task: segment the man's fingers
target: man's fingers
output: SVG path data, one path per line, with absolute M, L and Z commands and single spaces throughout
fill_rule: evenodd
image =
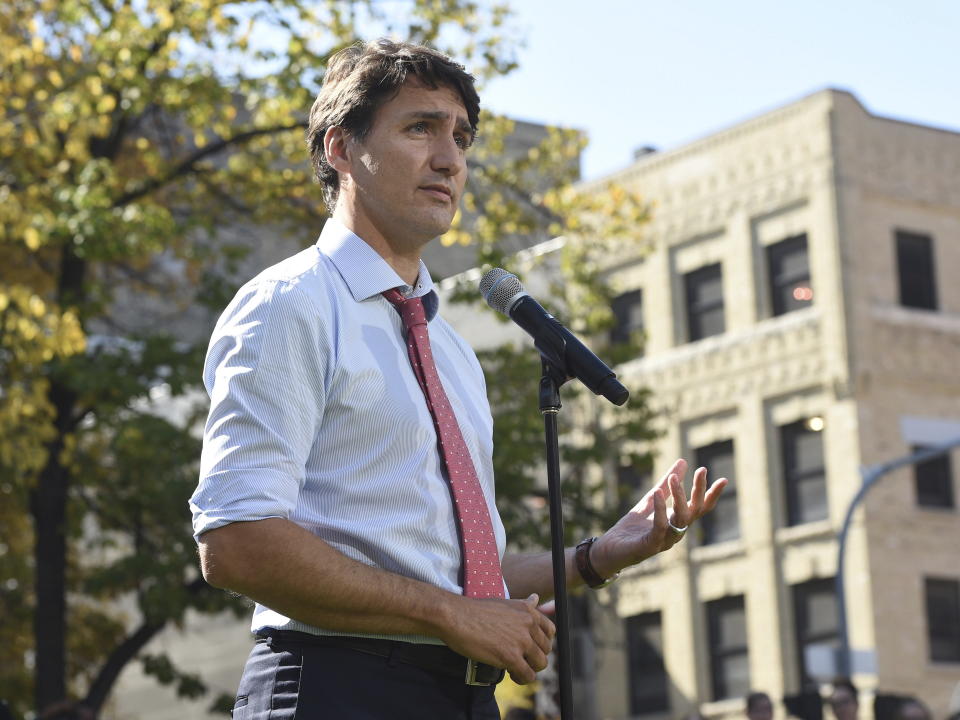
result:
M 714 482 L 706 493 L 704 501 L 703 514 L 707 512 L 712 511 L 716 504 L 723 489 L 727 486 L 728 482 L 727 478 L 720 478 Z
M 654 517 L 653 519 L 655 531 L 664 532 L 667 525 L 666 502 L 663 490 L 658 488 L 653 497 L 654 509 Z
M 685 475 L 687 468 L 687 462 L 682 458 L 678 458 L 667 472 L 667 475 L 676 474 L 682 481 Z
M 674 517 L 684 525 L 688 522 L 688 507 L 686 497 L 680 477 L 675 474 L 671 476 L 670 485 L 670 490 L 673 503 L 673 509 Z
M 536 673 L 527 665 L 525 660 L 522 667 L 518 666 L 515 670 L 507 667 L 507 669 L 513 682 L 519 685 L 524 685 L 533 682 L 536 678 Z
M 706 484 L 707 470 L 705 467 L 700 467 L 695 471 L 691 491 L 691 496 L 688 505 L 689 512 L 686 525 L 704 515 L 704 492 Z
M 549 653 L 552 647 L 552 640 L 556 631 L 554 623 L 541 612 L 538 607 L 540 597 L 536 594 L 532 594 L 524 601 L 532 612 L 535 623 L 530 630 L 530 635 L 536 645 L 538 650 L 543 653 Z M 538 670 L 543 668 L 534 668 Z
M 550 640 L 552 641 L 556 633 L 556 628 L 554 623 L 547 617 L 541 613 L 538 613 L 538 621 L 540 629 L 546 636 Z
M 548 664 L 546 653 L 539 647 L 534 647 L 525 654 L 525 659 L 529 667 L 536 672 L 543 670 Z
M 517 654 L 507 662 L 506 668 L 514 682 L 518 684 L 527 684 L 536 680 L 536 673 L 538 669 L 543 669 L 537 667 L 538 658 L 544 654 L 537 648 L 532 646 L 524 650 L 517 649 Z M 545 666 L 545 656 L 544 658 L 544 668 Z

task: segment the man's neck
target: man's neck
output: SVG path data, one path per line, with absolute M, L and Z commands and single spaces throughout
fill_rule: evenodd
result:
M 422 245 L 412 250 L 396 246 L 400 243 L 392 243 L 372 224 L 359 221 L 355 215 L 344 209 L 342 205 L 338 205 L 332 216 L 360 238 L 379 254 L 397 273 L 404 282 L 411 286 L 415 285 L 419 273 L 421 257 L 420 252 Z

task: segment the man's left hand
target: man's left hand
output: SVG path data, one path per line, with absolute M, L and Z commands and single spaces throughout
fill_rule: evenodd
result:
M 656 485 L 622 518 L 596 541 L 591 550 L 591 562 L 601 577 L 610 577 L 624 568 L 638 563 L 671 547 L 682 539 L 691 524 L 714 508 L 721 492 L 727 484 L 727 478 L 717 479 L 707 490 L 707 469 L 701 467 L 694 474 L 690 500 L 686 497 L 682 482 L 687 469 L 686 461 L 679 458 Z M 672 499 L 672 507 L 668 513 L 667 502 L 668 494 Z

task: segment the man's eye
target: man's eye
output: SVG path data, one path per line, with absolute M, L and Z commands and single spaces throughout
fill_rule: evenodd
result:
M 410 129 L 415 132 L 420 133 L 427 131 L 427 124 L 421 121 L 413 124 Z
M 455 135 L 455 141 L 460 148 L 464 150 L 468 149 L 471 144 L 470 138 L 464 135 Z

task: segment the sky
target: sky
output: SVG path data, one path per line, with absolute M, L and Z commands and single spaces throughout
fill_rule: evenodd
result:
M 629 165 L 635 148 L 647 145 L 666 151 L 828 87 L 849 90 L 874 114 L 960 131 L 960 0 L 723 0 L 512 0 L 517 24 L 527 43 L 517 52 L 520 68 L 509 76 L 490 81 L 480 94 L 485 108 L 519 119 L 586 130 L 591 141 L 583 157 L 583 178 L 592 180 Z

